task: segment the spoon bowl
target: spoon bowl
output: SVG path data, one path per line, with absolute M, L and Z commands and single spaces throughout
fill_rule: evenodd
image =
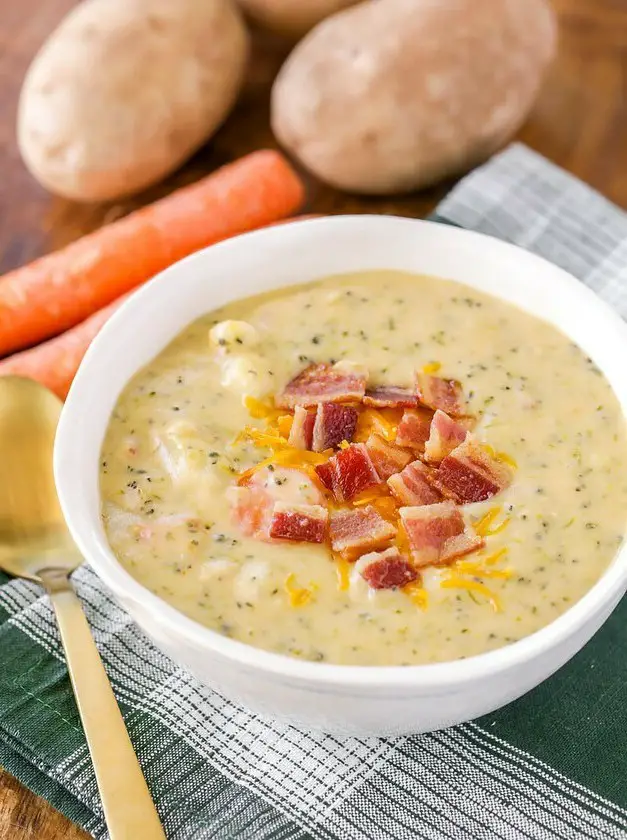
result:
M 0 377 L 0 570 L 41 583 L 49 594 L 58 622 L 71 680 L 93 763 L 111 840 L 165 840 L 160 822 L 80 603 L 68 575 L 83 561 L 67 529 L 57 496 L 53 474 L 53 447 L 62 405 L 58 398 L 36 382 L 18 377 Z
M 0 380 L 0 459 L 4 479 L 0 483 L 0 568 L 12 575 L 40 581 L 39 571 L 49 566 L 64 569 L 68 574 L 83 561 L 68 532 L 59 504 L 54 483 L 51 454 L 62 405 L 57 397 L 31 380 L 18 377 L 7 377 Z

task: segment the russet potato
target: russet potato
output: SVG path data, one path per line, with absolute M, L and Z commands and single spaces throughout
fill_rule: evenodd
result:
M 278 141 L 320 179 L 339 188 L 359 193 L 385 194 L 412 191 L 469 168 L 485 160 L 511 137 L 529 113 L 556 45 L 555 17 L 547 0 L 368 0 L 325 19 L 296 46 L 276 78 L 272 94 L 272 126 Z
M 242 84 L 249 49 L 248 37 L 240 11 L 227 0 L 85 0 L 62 21 L 40 50 L 27 72 L 20 99 L 18 118 L 18 142 L 25 163 L 34 176 L 51 191 L 79 201 L 108 200 L 139 191 L 176 169 L 215 132 L 231 110 Z

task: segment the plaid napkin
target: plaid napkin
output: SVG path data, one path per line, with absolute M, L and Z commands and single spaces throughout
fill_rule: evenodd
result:
M 392 739 L 345 739 L 301 733 L 288 726 L 264 721 L 202 686 L 156 650 L 131 622 L 88 568 L 82 568 L 73 576 L 169 837 L 179 840 L 378 840 L 420 838 L 432 840 L 563 840 L 627 838 L 627 598 L 598 634 L 565 668 L 527 696 L 498 712 L 469 724 L 427 735 Z M 36 585 L 0 578 L 0 764 L 99 839 L 106 837 L 95 781 L 72 695 L 50 606 Z M 581 183 L 523 146 L 513 146 L 462 181 L 438 209 L 438 219 L 488 233 L 534 250 L 574 273 L 627 317 L 627 216 Z

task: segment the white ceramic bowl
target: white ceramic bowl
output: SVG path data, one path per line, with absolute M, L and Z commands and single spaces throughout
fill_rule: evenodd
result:
M 607 618 L 627 587 L 627 550 L 623 547 L 603 577 L 578 603 L 546 628 L 509 646 L 464 661 L 409 667 L 354 667 L 310 663 L 259 650 L 224 637 L 190 620 L 141 586 L 120 566 L 108 545 L 99 516 L 98 466 L 101 444 L 116 398 L 130 377 L 197 316 L 237 298 L 335 273 L 374 268 L 401 269 L 455 279 L 511 302 L 554 323 L 583 348 L 609 379 L 624 410 L 627 406 L 627 326 L 589 290 L 564 271 L 531 254 L 491 238 L 439 224 L 391 217 L 347 216 L 307 221 L 247 234 L 202 251 L 169 268 L 133 296 L 110 320 L 87 353 L 63 410 L 55 447 L 55 474 L 63 511 L 75 540 L 88 562 L 154 643 L 204 683 L 256 712 L 285 719 L 303 728 L 346 734 L 373 735 L 414 733 L 444 727 L 488 713 L 527 692 L 559 668 L 584 645 Z

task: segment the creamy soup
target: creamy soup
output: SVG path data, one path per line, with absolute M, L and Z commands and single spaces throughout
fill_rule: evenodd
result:
M 627 507 L 627 443 L 624 417 L 610 386 L 589 358 L 558 329 L 508 304 L 453 282 L 396 272 L 381 271 L 344 275 L 235 302 L 194 322 L 130 381 L 118 400 L 105 437 L 101 462 L 102 515 L 109 542 L 123 567 L 144 586 L 187 615 L 222 634 L 254 646 L 308 660 L 357 665 L 404 665 L 460 659 L 507 645 L 550 623 L 585 594 L 608 566 L 624 537 Z M 341 561 L 326 544 L 262 539 L 242 528 L 233 512 L 233 490 L 246 472 L 263 459 L 266 465 L 247 473 L 271 488 L 274 499 L 308 505 L 321 502 L 309 463 L 294 486 L 294 467 L 272 459 L 278 450 L 250 437 L 250 427 L 265 431 L 269 422 L 285 422 L 261 408 L 308 364 L 340 361 L 368 367 L 370 383 L 412 387 L 417 369 L 460 381 L 476 422 L 472 436 L 506 457 L 513 470 L 511 484 L 495 497 L 463 506 L 464 519 L 485 541 L 482 547 L 445 565 L 424 565 L 410 586 L 374 590 L 358 571 L 359 562 Z

